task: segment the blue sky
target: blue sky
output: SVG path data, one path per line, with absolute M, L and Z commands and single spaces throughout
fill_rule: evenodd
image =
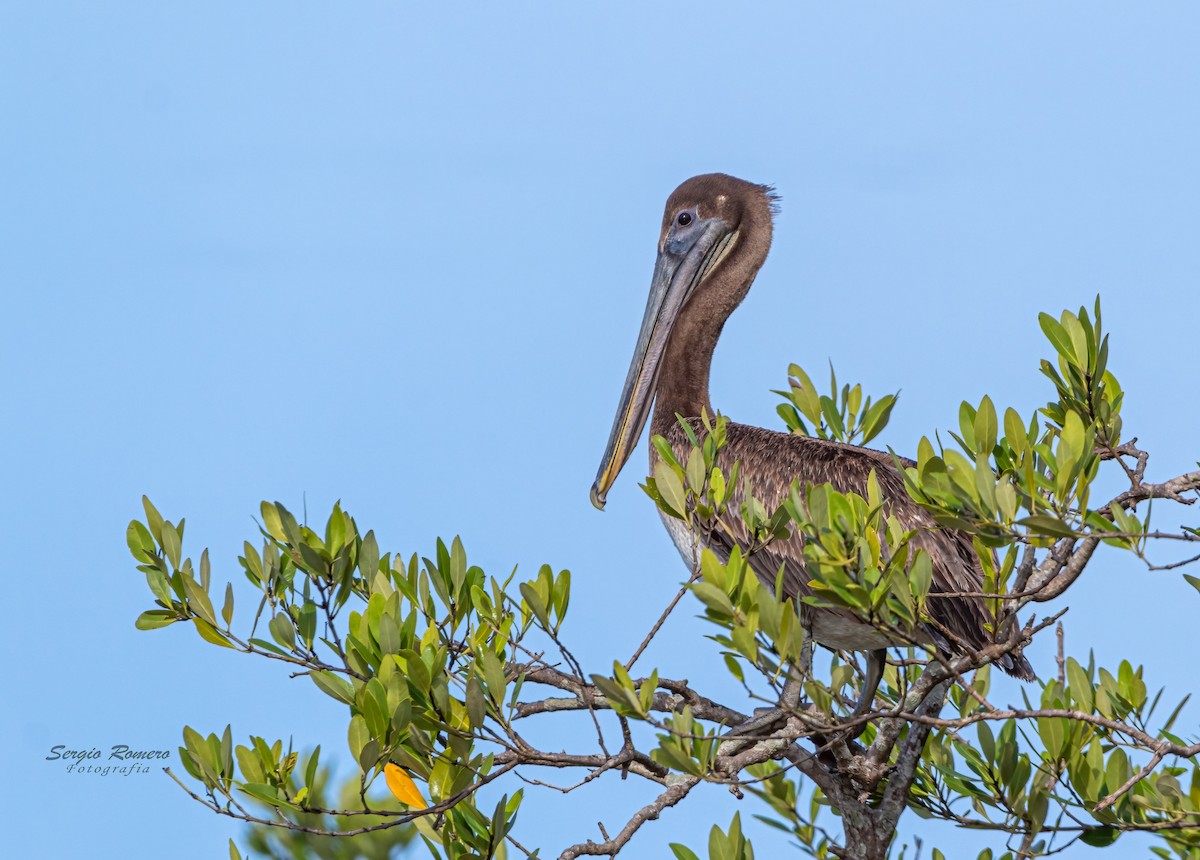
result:
M 188 517 L 185 549 L 211 548 L 216 580 L 239 579 L 235 558 L 262 497 L 323 517 L 336 498 L 391 549 L 429 553 L 437 536 L 462 535 L 470 558 L 497 576 L 547 562 L 574 572 L 570 642 L 593 672 L 628 653 L 673 594 L 684 570 L 637 482 L 644 454 L 637 454 L 600 515 L 586 501 L 644 306 L 663 199 L 686 176 L 716 170 L 775 184 L 784 199 L 773 252 L 751 295 L 726 328 L 713 371 L 713 402 L 737 420 L 779 428 L 773 407 L 789 361 L 903 395 L 882 443 L 910 452 L 921 435 L 954 425 L 959 401 L 987 394 L 1026 413 L 1047 399 L 1036 314 L 1103 298 L 1115 370 L 1127 390 L 1126 429 L 1152 451 L 1151 474 L 1172 476 L 1196 462 L 1195 331 L 1200 312 L 1200 134 L 1197 6 L 1183 3 L 841 4 L 602 6 L 270 3 L 56 4 L 0 1 L 0 282 L 5 290 L 2 555 L 9 610 L 3 627 L 10 668 L 2 728 L 14 750 L 3 788 L 19 855 L 125 857 L 170 848 L 180 858 L 220 856 L 234 825 L 203 812 L 161 775 L 71 776 L 43 758 L 50 746 L 175 748 L 182 725 L 286 737 L 344 754 L 345 713 L 305 681 L 208 646 L 183 627 L 141 634 L 132 625 L 150 597 L 124 546 L 124 528 L 147 492 L 168 518 Z M 1194 688 L 1195 593 L 1176 574 L 1152 573 L 1113 555 L 1102 556 L 1066 601 L 1069 651 L 1147 663 L 1150 687 Z M 533 793 L 520 838 L 548 854 L 625 820 L 648 792 L 616 781 L 563 798 Z M 646 828 L 628 856 L 652 857 L 751 806 L 715 789 Z M 704 680 L 707 651 L 691 606 L 674 617 L 650 657 L 668 675 Z M 972 835 L 921 826 L 926 842 L 965 852 Z M 1048 640 L 1031 655 L 1044 673 L 1053 661 Z

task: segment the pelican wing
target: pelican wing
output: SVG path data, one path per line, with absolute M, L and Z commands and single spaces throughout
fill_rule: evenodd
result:
M 751 491 L 770 512 L 782 502 L 795 479 L 802 486 L 828 483 L 839 492 L 866 495 L 869 476 L 874 472 L 887 507 L 886 515 L 898 521 L 906 530 L 917 530 L 912 544 L 927 551 L 932 561 L 932 579 L 927 609 L 933 623 L 927 632 L 942 650 L 957 654 L 988 645 L 992 637 L 986 626 L 991 622 L 981 597 L 942 597 L 938 594 L 982 591 L 983 574 L 970 538 L 960 531 L 939 527 L 932 517 L 910 499 L 890 453 L 809 437 L 798 436 L 732 422 L 728 424 L 727 443 L 721 454 L 727 473 L 733 462 L 740 463 L 740 476 L 749 477 Z M 784 594 L 796 598 L 810 593 L 804 559 L 802 537 L 795 532 L 789 539 L 775 541 L 751 556 L 749 562 L 762 581 L 773 586 L 782 568 Z M 877 630 L 875 638 L 848 612 L 821 610 L 825 617 L 808 616 L 817 640 L 835 647 L 873 648 L 889 644 Z M 734 546 L 749 547 L 752 538 L 739 512 L 744 498 L 744 486 L 731 487 L 731 500 L 708 544 L 721 557 L 726 559 Z M 1008 656 L 1000 664 L 1009 673 L 1027 680 L 1034 678 L 1032 668 L 1022 655 Z M 685 461 L 691 445 L 683 429 L 677 425 L 665 436 L 681 461 Z M 700 419 L 690 419 L 694 432 L 703 434 Z

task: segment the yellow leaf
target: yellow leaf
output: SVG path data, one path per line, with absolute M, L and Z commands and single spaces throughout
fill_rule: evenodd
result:
M 385 765 L 384 771 L 386 783 L 397 799 L 410 807 L 424 808 L 428 805 L 414 782 L 405 770 L 390 762 Z

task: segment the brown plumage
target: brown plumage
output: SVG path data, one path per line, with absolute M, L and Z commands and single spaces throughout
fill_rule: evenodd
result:
M 644 321 L 605 455 L 592 490 L 593 503 L 602 508 L 606 493 L 637 442 L 654 403 L 651 432 L 663 436 L 684 459 L 691 446 L 675 416 L 684 415 L 698 431 L 700 414 L 715 415 L 707 392 L 712 355 L 725 321 L 746 295 L 770 248 L 775 197 L 769 188 L 719 173 L 687 179 L 668 199 L 659 240 L 659 253 Z M 804 485 L 829 483 L 838 491 L 865 494 L 868 476 L 874 469 L 888 511 L 907 529 L 919 529 L 914 543 L 931 554 L 932 582 L 927 610 L 935 625 L 925 625 L 924 637 L 945 652 L 958 653 L 988 645 L 987 615 L 981 598 L 936 596 L 948 592 L 979 592 L 983 574 L 969 537 L 958 531 L 937 528 L 932 518 L 909 498 L 890 455 L 878 451 L 730 422 L 722 461 L 740 463 L 741 474 L 750 477 L 754 493 L 770 511 L 785 497 L 793 479 Z M 877 675 L 884 648 L 901 642 L 841 611 L 802 607 L 802 619 L 816 641 L 834 649 L 872 651 L 872 674 Z M 782 565 L 785 595 L 795 597 L 809 593 L 800 536 L 794 535 L 751 555 L 750 563 L 763 581 L 773 584 Z M 751 539 L 740 516 L 740 488 L 734 488 L 734 497 L 708 547 L 725 560 L 734 544 L 747 546 Z M 689 558 L 694 537 L 681 521 L 663 518 L 684 558 Z M 1027 680 L 1035 676 L 1025 657 L 1005 655 L 999 665 L 1008 673 Z M 867 706 L 875 688 L 870 677 L 859 710 Z M 659 454 L 650 445 L 652 471 Z
M 990 643 L 985 625 L 990 621 L 980 598 L 938 597 L 938 593 L 981 591 L 983 577 L 970 539 L 960 531 L 938 528 L 932 518 L 909 499 L 889 453 L 814 438 L 798 436 L 731 422 L 727 429 L 727 447 L 722 456 L 728 463 L 738 461 L 743 475 L 752 475 L 753 492 L 770 512 L 787 496 L 793 478 L 802 486 L 829 483 L 839 491 L 866 495 L 868 477 L 874 469 L 883 499 L 887 499 L 887 515 L 907 529 L 917 529 L 912 545 L 927 550 L 932 562 L 932 582 L 926 610 L 934 621 L 949 632 L 947 636 L 934 627 L 926 635 L 944 651 L 958 653 L 964 649 L 956 640 L 975 650 Z M 836 650 L 870 650 L 909 643 L 860 622 L 848 611 L 800 606 L 801 618 L 817 642 Z M 772 585 L 782 565 L 784 594 L 793 597 L 809 594 L 801 538 L 796 535 L 786 540 L 776 541 L 749 557 L 748 562 L 762 580 Z M 751 546 L 751 536 L 737 512 L 744 500 L 741 486 L 730 487 L 729 512 L 707 546 L 725 561 L 734 545 Z M 679 423 L 662 433 L 683 462 L 692 446 Z M 999 665 L 1011 674 L 1031 681 L 1033 672 L 1023 657 L 1004 656 Z M 700 419 L 688 421 L 699 438 L 704 434 Z M 660 455 L 651 447 L 651 471 Z M 668 526 L 677 542 L 676 531 Z

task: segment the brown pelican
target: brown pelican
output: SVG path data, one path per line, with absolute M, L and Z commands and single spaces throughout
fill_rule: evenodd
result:
M 770 188 L 719 173 L 689 178 L 670 195 L 664 213 L 648 303 L 607 446 L 591 494 L 592 503 L 602 510 L 608 491 L 639 440 L 652 406 L 651 433 L 663 436 L 683 462 L 691 445 L 676 416 L 686 417 L 697 434 L 702 432 L 700 415 L 715 415 L 708 393 L 711 359 L 724 323 L 747 294 L 770 249 L 775 198 Z M 830 483 L 837 491 L 865 494 L 869 474 L 874 470 L 890 515 L 908 529 L 920 529 L 914 543 L 930 553 L 933 570 L 927 612 L 934 622 L 921 635 L 946 654 L 981 648 L 991 642 L 983 600 L 970 597 L 936 597 L 939 592 L 981 592 L 983 575 L 970 539 L 961 532 L 937 528 L 932 518 L 908 498 L 891 456 L 878 451 L 730 422 L 723 458 L 740 463 L 741 474 L 750 478 L 753 491 L 770 512 L 786 495 L 793 479 L 801 485 Z M 889 633 L 858 621 L 848 612 L 801 605 L 801 620 L 815 641 L 834 650 L 869 651 L 866 680 L 855 715 L 870 711 L 888 647 L 901 644 Z M 760 579 L 771 585 L 782 566 L 786 597 L 808 594 L 800 536 L 796 534 L 749 557 Z M 706 536 L 709 548 L 725 561 L 734 544 L 747 546 L 751 539 L 739 515 L 741 488 L 737 488 L 719 529 Z M 696 537 L 682 521 L 664 516 L 667 528 L 689 567 Z M 1029 681 L 1035 674 L 1025 657 L 1015 653 L 998 661 L 1007 673 Z M 661 455 L 650 445 L 651 473 Z

